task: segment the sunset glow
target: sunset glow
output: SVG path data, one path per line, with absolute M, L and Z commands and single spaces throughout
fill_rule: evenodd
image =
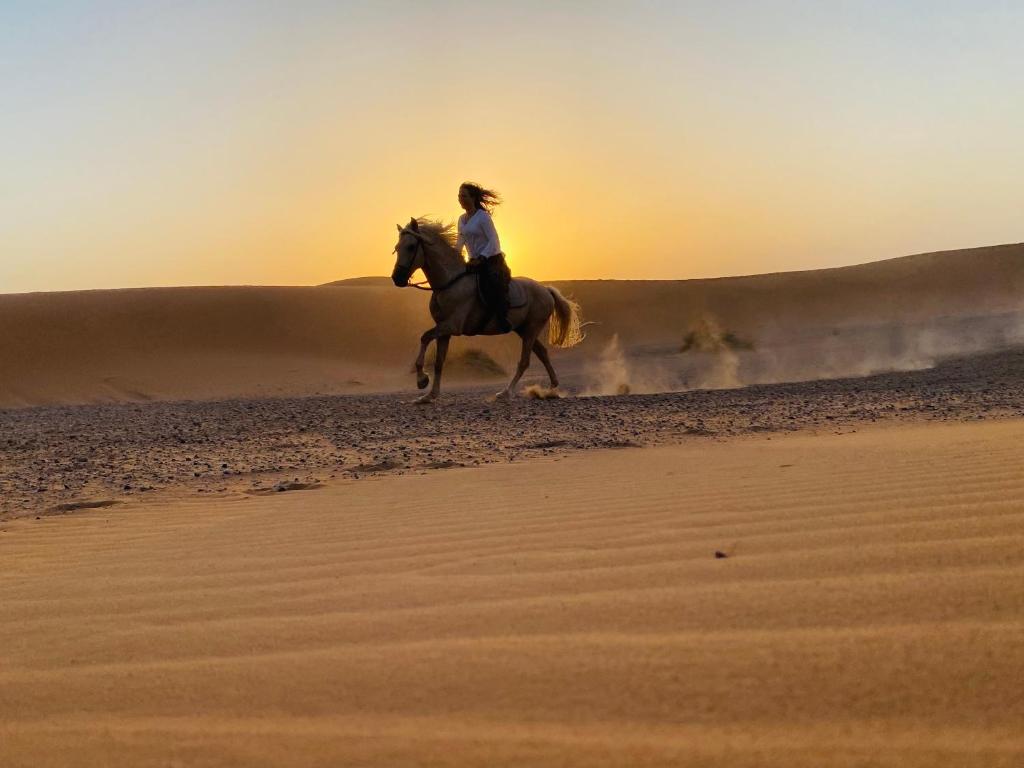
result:
M 232 284 L 307 284 L 389 272 L 395 225 L 416 214 L 455 219 L 457 186 L 467 178 L 498 189 L 505 199 L 495 218 L 514 272 L 541 278 L 687 278 L 837 266 L 918 252 L 1023 240 L 1020 206 L 1024 173 L 1024 110 L 1018 92 L 1024 77 L 1024 5 L 998 2 L 709 3 L 355 3 L 255 4 L 15 3 L 0 9 L 0 52 L 5 110 L 0 133 L 0 292 L 159 285 Z

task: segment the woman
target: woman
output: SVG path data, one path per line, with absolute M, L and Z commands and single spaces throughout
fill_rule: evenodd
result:
M 460 252 L 464 245 L 468 251 L 470 269 L 479 271 L 482 292 L 489 308 L 495 317 L 499 331 L 505 333 L 512 330 L 507 318 L 508 308 L 508 287 L 511 278 L 491 215 L 494 207 L 501 202 L 497 193 L 470 182 L 465 182 L 459 187 L 458 200 L 465 213 L 459 217 L 457 247 Z

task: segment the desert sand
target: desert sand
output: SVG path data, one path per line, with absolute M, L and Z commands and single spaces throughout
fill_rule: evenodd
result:
M 582 303 L 589 338 L 577 349 L 555 352 L 555 364 L 579 390 L 613 394 L 625 378 L 637 393 L 837 377 L 925 367 L 950 354 L 984 351 L 1024 341 L 1024 245 L 1008 245 L 910 256 L 844 268 L 723 279 L 672 281 L 556 281 L 553 285 Z M 322 287 L 237 287 L 169 288 L 0 295 L 0 408 L 90 403 L 282 397 L 398 391 L 408 388 L 419 335 L 430 326 L 425 292 L 395 289 L 387 279 L 346 281 Z M 480 348 L 508 371 L 519 354 L 514 339 L 456 340 L 454 354 Z M 694 331 L 713 351 L 721 335 L 738 342 L 725 358 L 678 355 Z M 460 370 L 456 360 L 448 376 L 450 384 L 477 382 L 491 371 Z
M 1024 347 L 946 360 L 931 368 L 864 377 L 658 394 L 495 401 L 487 389 L 465 389 L 447 393 L 436 406 L 414 407 L 409 394 L 388 394 L 35 408 L 0 411 L 0 518 L 54 514 L 83 505 L 180 494 L 215 496 L 239 492 L 262 492 L 291 484 L 322 484 L 341 480 L 519 460 L 605 447 L 635 447 L 671 444 L 695 438 L 706 441 L 753 434 L 851 431 L 879 424 L 943 423 L 1024 417 Z
M 434 473 L 347 481 L 319 489 L 285 494 L 151 502 L 5 523 L 0 537 L 0 649 L 0 763 L 6 766 L 183 765 L 443 765 L 1019 766 L 1024 758 L 1022 677 L 1024 673 L 1024 421 L 881 426 L 851 434 L 757 435 L 638 450 L 605 450 Z
M 1020 766 L 1024 760 L 1024 327 L 1024 245 L 914 256 L 845 269 L 705 281 L 560 283 L 591 319 L 586 342 L 553 358 L 564 380 L 559 398 L 531 399 L 542 370 L 532 369 L 521 398 L 493 401 L 515 346 L 511 339 L 461 340 L 440 401 L 416 408 L 409 362 L 426 321 L 425 296 L 365 280 L 308 288 L 183 288 L 0 296 L 0 648 L 0 766 L 787 766 Z

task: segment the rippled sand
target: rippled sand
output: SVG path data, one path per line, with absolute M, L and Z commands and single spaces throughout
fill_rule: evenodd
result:
M 5 523 L 0 534 L 0 763 L 6 766 L 183 765 L 444 765 L 1018 766 L 1023 761 L 1024 669 L 1024 421 L 998 423 L 876 426 L 853 434 L 765 434 L 638 450 L 603 450 L 419 475 L 385 476 L 292 493 L 133 504 Z

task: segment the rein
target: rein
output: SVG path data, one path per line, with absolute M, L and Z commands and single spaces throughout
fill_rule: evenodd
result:
M 404 287 L 412 287 L 422 291 L 439 292 L 444 291 L 469 274 L 469 270 L 465 270 L 449 280 L 443 285 L 436 288 L 429 284 L 429 280 L 424 280 L 417 283 L 410 282 Z M 417 235 L 417 248 L 425 251 L 422 237 Z
M 450 287 L 462 278 L 470 274 L 468 270 L 465 270 L 457 275 L 441 286 L 437 288 L 432 287 L 427 279 L 417 283 L 408 283 L 406 287 L 412 287 L 421 290 L 435 292 L 443 291 Z

